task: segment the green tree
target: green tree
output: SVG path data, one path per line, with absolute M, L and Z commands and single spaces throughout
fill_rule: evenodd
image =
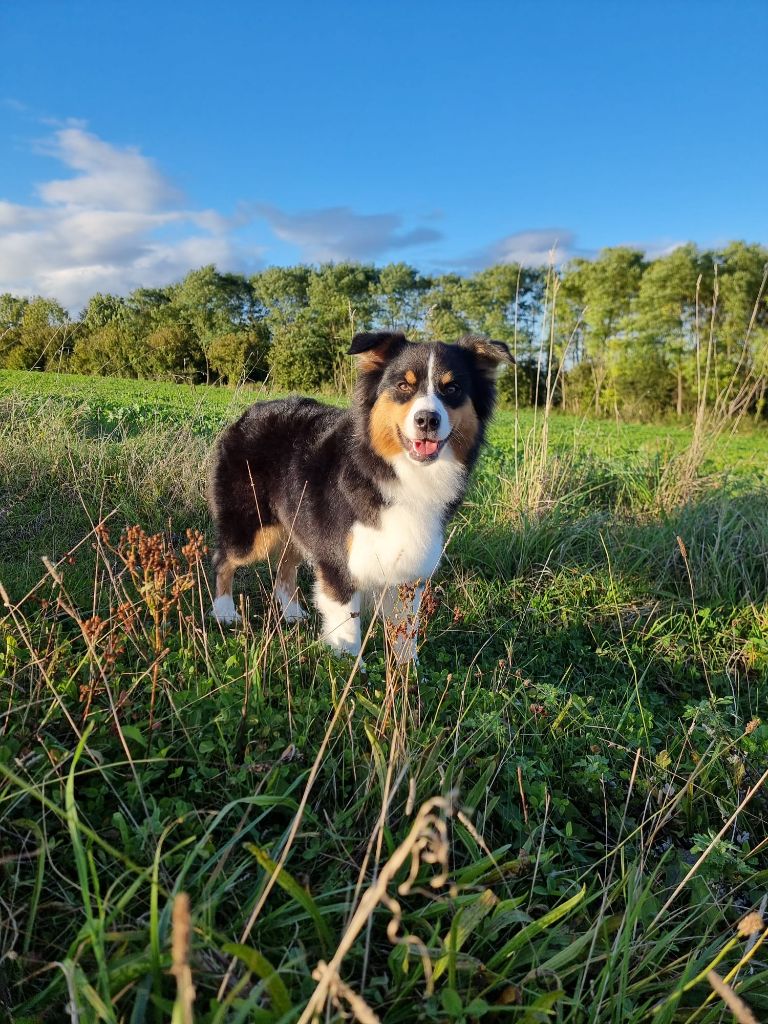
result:
M 25 311 L 29 303 L 28 299 L 15 296 L 9 293 L 2 293 L 0 297 L 0 365 L 7 366 L 7 361 L 11 353 L 19 345 L 21 338 L 21 330 Z
M 334 380 L 334 353 L 329 343 L 327 334 L 317 317 L 307 309 L 303 309 L 291 320 L 275 325 L 272 330 L 269 357 L 269 378 L 272 386 L 280 390 L 314 391 Z
M 293 319 L 299 311 L 307 306 L 309 301 L 309 283 L 314 271 L 307 264 L 290 267 L 270 267 L 251 278 L 251 285 L 255 298 L 263 309 L 269 322 L 283 322 Z
M 97 330 L 116 320 L 123 321 L 127 320 L 129 313 L 124 297 L 107 293 L 95 293 L 89 300 L 80 317 L 80 323 L 85 330 Z
M 145 337 L 153 330 L 160 326 L 176 320 L 177 316 L 171 301 L 171 290 L 166 288 L 138 288 L 129 294 L 125 301 L 126 313 L 125 322 L 131 332 L 137 337 Z
M 212 370 L 227 383 L 234 384 L 244 380 L 263 380 L 266 375 L 269 349 L 269 332 L 266 322 L 262 321 L 249 330 L 231 331 L 214 337 L 208 346 L 208 358 Z
M 127 377 L 135 377 L 148 376 L 148 363 L 144 357 L 144 343 L 135 336 L 128 325 L 119 319 L 115 319 L 94 330 L 80 333 L 75 343 L 70 362 L 71 369 L 75 372 L 93 375 L 111 375 Z
M 141 375 L 159 379 L 194 381 L 205 368 L 206 362 L 204 353 L 195 330 L 187 322 L 165 324 L 157 328 L 148 335 L 142 347 L 142 363 L 137 368 Z
M 575 398 L 589 399 L 597 416 L 609 405 L 615 410 L 623 399 L 617 390 L 621 367 L 630 357 L 629 351 L 633 340 L 630 317 L 643 278 L 644 264 L 642 253 L 625 247 L 603 249 L 595 261 L 580 258 L 572 260 L 564 269 L 557 293 L 556 314 L 560 346 L 565 355 L 566 364 L 573 367 L 567 378 L 568 387 L 576 392 Z
M 768 356 L 768 290 L 766 279 L 768 268 L 768 249 L 759 245 L 749 245 L 743 242 L 733 242 L 723 250 L 718 261 L 719 287 L 717 326 L 718 348 L 718 384 L 732 396 L 740 396 L 753 400 L 759 415 L 765 403 Z
M 464 280 L 459 274 L 445 274 L 433 279 L 432 285 L 426 297 L 425 333 L 427 340 L 444 340 L 458 337 L 470 330 L 469 323 L 463 309 L 463 286 Z
M 376 272 L 373 266 L 351 263 L 323 264 L 308 271 L 308 275 L 273 272 L 257 286 L 262 297 L 266 286 L 273 288 L 273 305 L 268 308 L 267 318 L 271 339 L 269 355 L 270 379 L 276 387 L 291 389 L 332 385 L 338 391 L 348 391 L 352 381 L 352 364 L 346 353 L 354 333 L 371 325 L 375 310 L 374 291 Z
M 35 297 L 16 309 L 21 312 L 20 324 L 11 333 L 15 342 L 5 355 L 5 365 L 11 369 L 32 369 L 59 368 L 66 363 L 71 353 L 77 325 L 73 322 L 64 308 L 54 300 L 39 297 Z
M 413 336 L 421 329 L 426 311 L 426 298 L 432 283 L 431 279 L 423 276 L 414 268 L 402 262 L 388 264 L 381 268 L 373 285 L 376 319 L 382 327 L 391 330 L 401 330 Z
M 699 386 L 698 375 L 702 359 L 702 328 L 706 332 L 713 300 L 713 254 L 700 254 L 692 243 L 677 248 L 667 255 L 651 262 L 643 274 L 638 295 L 636 320 L 638 359 L 656 368 L 665 365 L 673 383 L 675 411 L 681 417 L 686 403 L 686 396 L 695 397 Z M 651 379 L 638 397 L 649 402 L 653 393 L 662 391 L 659 381 Z

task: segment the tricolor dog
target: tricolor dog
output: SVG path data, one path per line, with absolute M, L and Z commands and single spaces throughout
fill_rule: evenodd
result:
M 343 411 L 300 396 L 255 404 L 221 435 L 213 460 L 208 497 L 219 536 L 215 553 L 216 589 L 213 614 L 221 624 L 239 621 L 231 591 L 236 568 L 271 555 L 276 568 L 275 593 L 287 623 L 305 617 L 297 588 L 297 567 L 306 560 L 315 568 L 314 600 L 321 617 L 323 638 L 335 651 L 358 655 L 361 646 L 360 597 L 368 594 L 398 626 L 400 660 L 414 656 L 421 583 L 433 575 L 443 554 L 446 525 L 462 500 L 494 406 L 497 374 L 512 358 L 505 344 L 474 336 L 463 337 L 455 344 L 410 342 L 401 333 L 377 332 L 356 334 L 348 351 L 358 357 L 358 378 L 351 408 Z M 401 584 L 413 584 L 411 607 L 402 608 L 397 593 Z

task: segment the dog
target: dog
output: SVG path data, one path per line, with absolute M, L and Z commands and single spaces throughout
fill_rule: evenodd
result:
M 287 623 L 305 618 L 297 587 L 297 569 L 303 561 L 311 562 L 315 573 L 314 600 L 321 617 L 323 639 L 336 652 L 359 656 L 361 644 L 360 596 L 371 595 L 395 629 L 398 662 L 415 658 L 419 608 L 424 582 L 435 572 L 443 554 L 446 526 L 462 501 L 495 404 L 497 375 L 513 359 L 505 343 L 468 334 L 453 344 L 411 342 L 401 333 L 380 331 L 355 334 L 349 352 L 359 363 L 352 407 L 340 410 L 300 396 L 254 404 L 220 436 L 213 458 L 208 497 L 218 536 L 213 562 L 217 580 L 212 615 L 223 625 L 240 621 L 231 593 L 236 568 L 273 555 L 277 559 L 275 594 Z M 402 603 L 401 590 L 411 595 Z

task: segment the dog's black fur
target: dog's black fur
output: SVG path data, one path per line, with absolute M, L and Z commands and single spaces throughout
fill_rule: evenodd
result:
M 351 539 L 357 523 L 376 531 L 386 508 L 402 493 L 405 503 L 414 465 L 417 490 L 435 469 L 416 467 L 417 461 L 432 464 L 444 458 L 464 468 L 437 513 L 440 532 L 463 498 L 469 471 L 475 463 L 495 401 L 495 377 L 499 364 L 510 359 L 505 345 L 468 336 L 455 345 L 410 343 L 401 333 L 379 332 L 359 334 L 353 340 L 350 352 L 361 357 L 352 407 L 344 411 L 301 397 L 258 403 L 247 410 L 220 438 L 214 460 L 209 497 L 219 536 L 215 562 L 219 577 L 218 597 L 226 596 L 232 567 L 264 555 L 279 537 L 295 551 L 289 562 L 312 561 L 327 596 L 346 605 L 365 583 L 354 576 Z M 428 422 L 423 430 L 407 417 L 417 401 L 426 408 L 432 405 L 446 413 L 451 425 L 451 435 L 441 441 Z M 413 582 L 393 577 L 391 584 Z

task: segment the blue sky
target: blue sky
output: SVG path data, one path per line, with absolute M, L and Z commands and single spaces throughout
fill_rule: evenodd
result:
M 428 271 L 466 271 L 501 260 L 541 262 L 555 242 L 560 259 L 616 244 L 633 243 L 655 254 L 686 240 L 713 246 L 735 238 L 768 243 L 766 98 L 768 37 L 768 1 L 612 2 L 322 2 L 133 3 L 31 0 L 0 5 L 0 34 L 4 41 L 0 85 L 0 291 L 53 294 L 73 308 L 95 290 L 118 290 L 177 279 L 192 266 L 214 261 L 223 269 L 251 271 L 268 264 L 327 259 L 406 260 Z

